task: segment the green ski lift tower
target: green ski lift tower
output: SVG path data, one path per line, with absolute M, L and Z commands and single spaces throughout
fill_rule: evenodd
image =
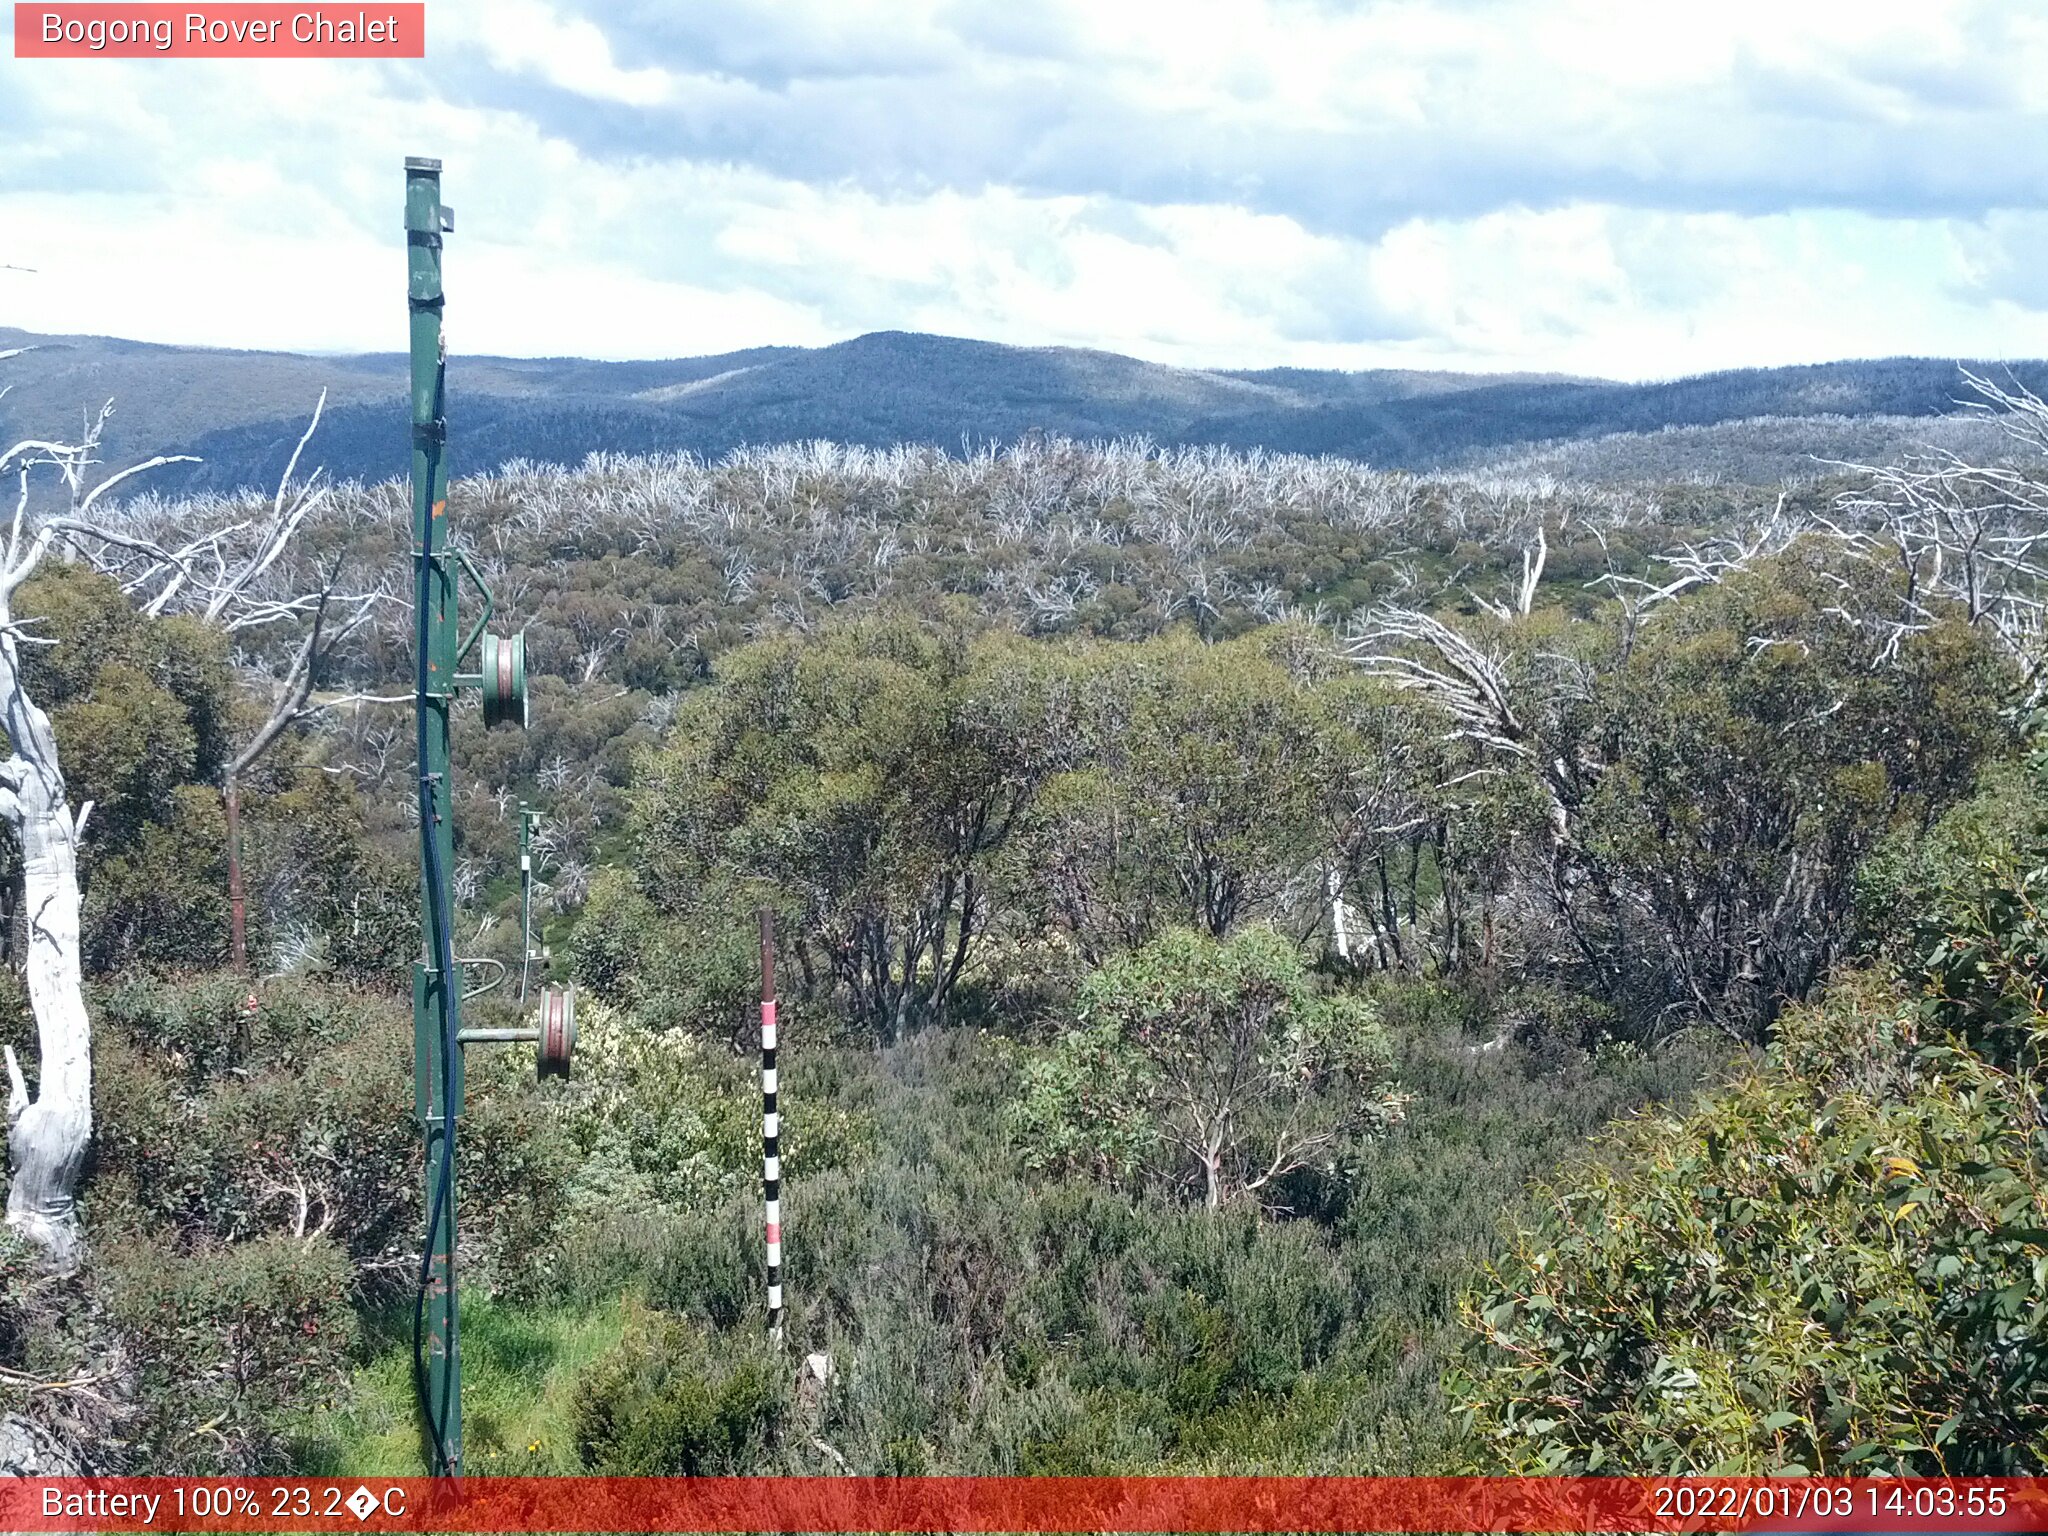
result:
M 543 987 L 537 1021 L 529 1027 L 464 1030 L 460 1003 L 497 984 L 495 980 L 466 991 L 453 933 L 453 839 L 450 728 L 453 703 L 464 688 L 480 692 L 485 725 L 528 724 L 524 636 L 485 633 L 495 605 L 479 570 L 449 536 L 442 240 L 453 228 L 452 210 L 441 202 L 439 160 L 411 157 L 406 159 L 405 222 L 409 278 L 411 459 L 419 829 L 422 873 L 422 957 L 414 970 L 415 1104 L 424 1139 L 427 1221 L 414 1320 L 415 1383 L 433 1476 L 455 1477 L 462 1470 L 461 1371 L 455 1259 L 457 1245 L 455 1145 L 463 1092 L 462 1051 L 468 1044 L 534 1042 L 541 1076 L 567 1076 L 574 1039 L 574 999 L 569 988 Z M 458 594 L 464 577 L 475 587 L 482 610 L 466 635 L 458 627 Z M 481 645 L 477 672 L 458 670 Z M 529 827 L 522 805 L 522 853 Z

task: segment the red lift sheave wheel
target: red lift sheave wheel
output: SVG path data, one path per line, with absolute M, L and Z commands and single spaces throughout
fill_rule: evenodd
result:
M 537 1072 L 540 1079 L 551 1077 L 568 1078 L 576 1034 L 573 986 L 550 985 L 541 990 L 537 1056 Z
M 483 635 L 480 670 L 480 684 L 486 727 L 514 723 L 524 730 L 528 723 L 528 693 L 524 634 L 522 630 L 506 638 L 487 633 Z

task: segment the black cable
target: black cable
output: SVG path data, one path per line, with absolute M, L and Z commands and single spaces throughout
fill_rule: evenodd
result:
M 440 1066 L 441 1142 L 416 1298 L 413 1338 L 414 1389 L 433 1446 L 436 1476 L 454 1475 L 441 1425 L 448 1409 L 452 1389 L 458 1322 L 452 1257 L 447 1279 L 448 1309 L 447 1368 L 444 1373 L 439 1414 L 431 1401 L 426 1363 L 425 1317 L 440 1229 L 452 1203 L 454 1092 L 453 1062 L 456 1049 L 451 988 L 453 984 L 452 921 L 440 865 L 434 818 L 434 774 L 429 770 L 427 744 L 429 685 L 428 649 L 431 633 L 429 610 L 433 530 L 431 516 L 424 527 L 415 585 L 417 632 L 416 708 L 416 749 L 424 874 L 435 940 L 433 958 L 439 978 L 438 1009 L 442 1040 Z M 426 453 L 425 482 L 430 497 L 439 471 L 438 442 Z M 440 406 L 440 381 L 437 376 L 436 407 Z

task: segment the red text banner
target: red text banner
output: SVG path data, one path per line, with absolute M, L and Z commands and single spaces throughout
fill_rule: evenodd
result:
M 413 3 L 333 4 L 212 3 L 192 5 L 100 3 L 14 4 L 14 51 L 17 58 L 422 58 L 425 52 L 425 4 Z
M 1008 1478 L 376 1479 L 27 1479 L 0 1479 L 0 1529 L 15 1532 L 306 1532 L 1301 1532 L 2015 1532 L 2048 1530 L 2048 1479 L 1199 1478 Z

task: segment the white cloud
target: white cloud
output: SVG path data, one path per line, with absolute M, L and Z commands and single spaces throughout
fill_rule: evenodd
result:
M 1391 234 L 1379 249 L 1379 270 L 1391 301 L 1407 306 L 1425 340 L 1415 348 L 1450 363 L 1644 377 L 1851 355 L 1927 354 L 2008 357 L 2048 355 L 2048 313 L 1995 312 L 1978 287 L 1970 252 L 1978 227 L 1944 220 L 1898 220 L 1826 211 L 1751 217 L 1583 207 L 1546 212 L 1509 211 L 1458 224 L 1417 224 Z
M 2048 284 L 2031 277 L 2048 187 L 2048 14 L 1991 0 L 1752 0 L 1647 6 L 1632 0 L 1128 0 L 1116 5 L 998 0 L 497 0 L 434 0 L 428 64 L 0 60 L 0 259 L 43 270 L 0 274 L 0 323 L 238 345 L 350 348 L 395 346 L 399 157 L 440 153 L 459 220 L 448 263 L 456 342 L 478 350 L 618 356 L 820 341 L 890 327 L 1114 348 L 1181 364 L 1555 368 L 1636 376 L 1847 354 L 2048 354 Z
M 0 198 L 0 227 L 34 229 L 36 236 L 6 250 L 35 273 L 0 273 L 20 286 L 0 289 L 0 316 L 31 321 L 27 328 L 64 333 L 102 333 L 180 343 L 313 351 L 401 350 L 404 344 L 403 249 L 338 223 L 309 237 L 241 229 L 230 247 L 221 245 L 218 222 L 188 208 L 27 195 Z M 458 350 L 509 355 L 668 356 L 735 350 L 764 343 L 817 344 L 837 339 L 808 308 L 748 286 L 721 288 L 657 281 L 596 259 L 534 249 L 488 235 L 448 245 L 449 343 Z
M 496 0 L 482 16 L 458 7 L 447 8 L 455 46 L 477 46 L 492 65 L 507 71 L 532 73 L 565 90 L 603 100 L 644 107 L 668 101 L 675 87 L 667 71 L 658 67 L 621 68 L 603 30 L 588 18 L 561 15 L 540 0 Z

